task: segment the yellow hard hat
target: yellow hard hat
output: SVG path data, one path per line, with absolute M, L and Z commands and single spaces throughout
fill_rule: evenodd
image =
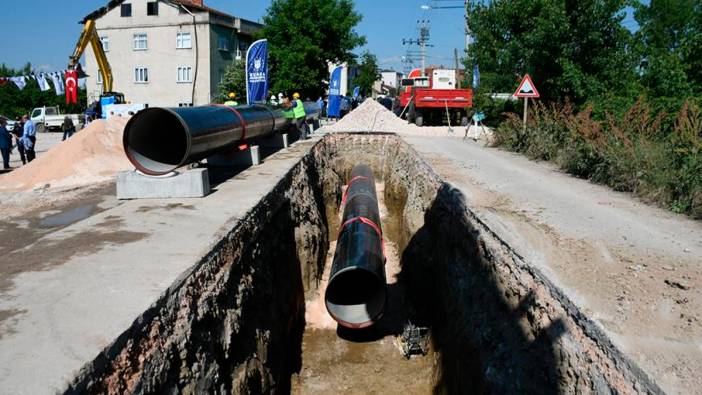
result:
M 295 99 L 299 99 L 300 98 L 300 94 L 296 92 L 293 94 L 293 98 Z
M 236 98 L 236 93 L 232 92 L 231 91 L 228 95 L 228 97 L 232 99 Z

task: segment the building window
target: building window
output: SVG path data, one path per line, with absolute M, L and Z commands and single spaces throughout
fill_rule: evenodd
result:
M 148 69 L 144 67 L 139 67 L 135 68 L 135 83 L 148 83 Z
M 177 82 L 180 83 L 187 83 L 192 82 L 192 68 L 190 67 L 178 67 L 177 72 Z
M 132 5 L 130 4 L 122 4 L 121 7 L 121 17 L 131 17 L 132 15 Z
M 177 33 L 177 48 L 179 49 L 192 48 L 192 46 L 191 33 Z
M 218 50 L 223 51 L 228 51 L 229 49 L 229 41 L 228 37 L 224 36 L 219 36 L 218 39 Z
M 100 39 L 104 53 L 105 52 L 109 52 L 110 48 L 110 44 L 109 37 L 105 36 L 100 37 Z
M 133 45 L 134 50 L 145 50 L 148 48 L 147 41 L 147 35 L 144 33 L 140 33 L 138 34 L 134 34 L 133 39 L 134 47 Z
M 158 1 L 152 1 L 147 3 L 147 15 L 151 16 L 155 16 L 158 15 Z
M 247 51 L 249 46 L 249 42 L 247 40 L 243 40 L 243 39 L 239 41 L 239 49 L 240 51 L 245 52 Z
M 191 103 L 186 102 L 184 103 L 180 103 L 179 102 L 178 107 L 193 107 L 193 104 Z

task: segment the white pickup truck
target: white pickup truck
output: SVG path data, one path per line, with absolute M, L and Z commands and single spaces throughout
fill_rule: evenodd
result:
M 54 131 L 59 131 L 63 123 L 66 116 L 70 117 L 76 127 L 76 130 L 80 130 L 83 122 L 83 117 L 77 114 L 61 114 L 58 107 L 40 107 L 33 110 L 30 117 L 36 126 L 37 132 Z

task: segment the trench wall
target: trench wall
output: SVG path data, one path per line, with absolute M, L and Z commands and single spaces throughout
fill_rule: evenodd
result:
M 168 289 L 133 325 L 84 368 L 67 389 L 68 393 L 168 392 L 197 393 L 223 392 L 244 393 L 289 392 L 291 375 L 299 370 L 306 295 L 318 287 L 331 231 L 327 217 L 335 212 L 341 197 L 342 180 L 347 178 L 353 165 L 360 162 L 372 166 L 377 179 L 385 182 L 385 204 L 401 219 L 400 251 L 404 250 L 399 281 L 404 282 L 412 321 L 431 327 L 433 347 L 439 358 L 434 374 L 437 393 L 492 392 L 503 393 L 608 393 L 658 393 L 660 389 L 612 345 L 608 338 L 549 281 L 529 265 L 472 212 L 460 191 L 443 182 L 410 146 L 394 135 L 340 134 L 325 137 L 241 220 L 231 224 L 231 230 L 212 246 L 212 250 Z
M 291 375 L 300 369 L 301 344 L 305 323 L 305 294 L 316 288 L 322 273 L 328 246 L 325 199 L 337 200 L 340 193 L 340 180 L 319 173 L 327 164 L 308 154 L 241 220 L 233 222 L 229 231 L 213 245 L 210 252 L 185 273 L 145 312 L 117 339 L 84 368 L 67 388 L 67 393 L 251 393 L 288 392 Z
M 530 265 L 471 210 L 463 194 L 440 178 L 407 143 L 393 135 L 337 135 L 329 138 L 322 147 L 341 175 L 357 161 L 370 164 L 385 182 L 385 200 L 390 210 L 401 216 L 402 229 L 399 250 L 403 251 L 399 281 L 403 282 L 411 307 L 410 319 L 414 322 L 430 327 L 433 349 L 439 354 L 435 374 L 435 393 L 661 393 L 660 388 L 629 359 L 618 350 L 600 328 L 574 305 L 563 292 L 539 271 Z

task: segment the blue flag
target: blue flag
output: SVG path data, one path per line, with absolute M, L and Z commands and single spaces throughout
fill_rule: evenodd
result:
M 340 117 L 341 95 L 341 84 L 342 72 L 343 66 L 337 66 L 332 72 L 330 77 L 329 94 L 327 113 L 329 117 Z
M 477 89 L 479 87 L 480 83 L 480 73 L 478 63 L 476 63 L 474 67 L 473 74 L 473 79 L 472 83 L 473 89 Z
M 268 88 L 268 63 L 267 40 L 263 39 L 255 42 L 249 47 L 246 57 L 246 76 L 247 98 L 247 103 L 252 104 L 256 102 L 264 102 L 267 100 Z

